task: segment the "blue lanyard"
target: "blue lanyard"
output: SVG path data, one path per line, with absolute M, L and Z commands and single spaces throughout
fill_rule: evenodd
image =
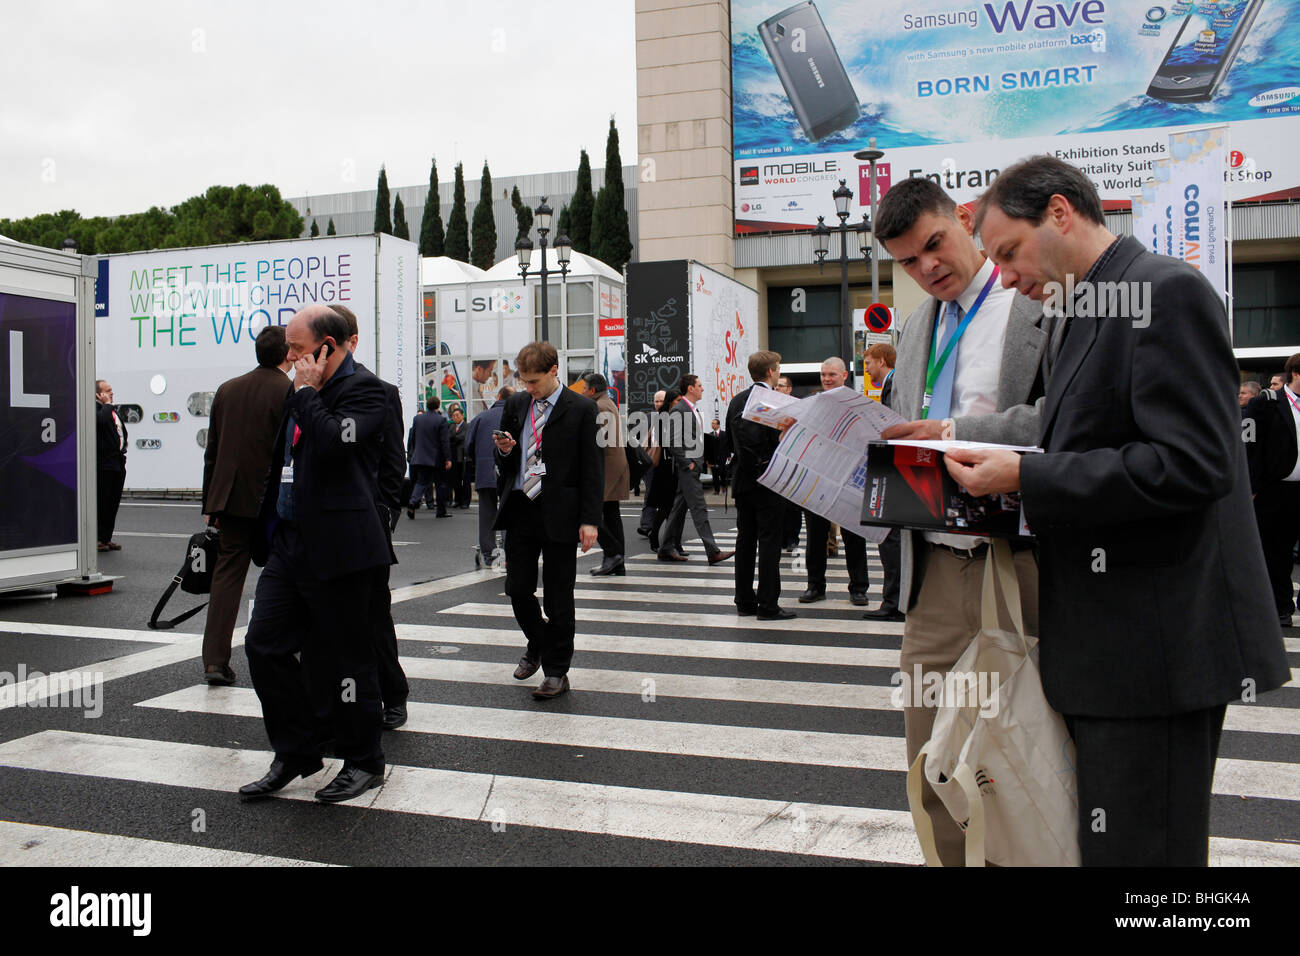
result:
M 982 289 L 972 307 L 961 322 L 940 356 L 938 350 L 941 331 L 940 322 L 935 322 L 933 350 L 926 379 L 921 419 L 928 418 L 934 386 L 945 365 L 952 355 L 958 342 L 982 305 L 999 276 L 1000 268 L 995 266 L 991 275 Z

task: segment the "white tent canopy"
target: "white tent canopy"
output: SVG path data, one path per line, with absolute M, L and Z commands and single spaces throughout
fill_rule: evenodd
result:
M 574 251 L 572 252 L 567 278 L 587 277 L 596 276 L 621 285 L 623 280 L 621 274 L 594 257 Z M 517 258 L 507 258 L 493 265 L 481 278 L 500 281 L 519 281 L 519 264 Z M 559 281 L 559 267 L 552 250 L 548 250 L 547 269 L 554 273 L 554 281 Z M 530 270 L 536 270 L 540 263 L 540 252 L 535 248 Z
M 473 265 L 445 256 L 425 257 L 421 259 L 421 281 L 424 286 L 479 281 L 487 276 L 486 272 Z

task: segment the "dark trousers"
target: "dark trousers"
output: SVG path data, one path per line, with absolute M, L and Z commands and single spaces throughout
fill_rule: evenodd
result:
M 882 607 L 896 609 L 900 607 L 901 533 L 898 528 L 892 528 L 885 539 L 877 545 L 883 568 L 883 590 Z
M 648 531 L 652 526 L 657 506 L 651 504 L 649 500 L 656 468 L 652 467 L 645 471 L 643 478 L 645 485 L 645 493 L 639 526 L 640 529 Z
M 780 562 L 786 503 L 786 499 L 764 487 L 760 487 L 736 496 L 737 528 L 737 541 L 735 559 L 735 604 L 740 608 L 771 612 L 778 608 L 780 589 Z M 758 590 L 754 591 L 754 573 L 756 556 L 758 568 Z
M 1226 708 L 1221 706 L 1165 717 L 1127 718 L 1065 717 L 1076 746 L 1081 861 L 1084 866 L 1207 866 L 1212 781 Z
M 423 497 L 430 508 L 434 505 L 434 490 L 436 489 L 437 515 L 447 515 L 447 500 L 449 496 L 449 487 L 447 483 L 447 471 L 442 465 L 436 466 L 412 465 L 414 487 L 407 507 L 416 508 Z
M 219 518 L 218 556 L 213 573 L 211 589 L 205 624 L 202 657 L 205 666 L 228 665 L 231 657 L 232 634 L 237 618 L 250 559 L 250 543 L 256 527 L 256 519 L 222 514 Z
M 478 512 L 478 537 L 480 552 L 483 560 L 490 562 L 497 547 L 496 540 L 496 533 L 493 529 L 498 513 L 498 491 L 494 488 L 485 488 L 479 487 L 478 492 L 479 507 Z
M 807 546 L 806 561 L 808 588 L 826 590 L 827 545 L 830 524 L 828 520 L 812 512 L 804 512 L 807 529 Z M 850 577 L 849 588 L 850 593 L 860 592 L 865 593 L 869 586 L 869 579 L 864 538 L 841 527 L 847 565 Z
M 574 528 L 572 537 L 558 542 L 546 536 L 544 516 L 544 492 L 532 501 L 519 490 L 509 496 L 505 547 L 507 564 L 505 591 L 510 597 L 515 617 L 527 640 L 527 657 L 540 662 L 544 675 L 558 677 L 567 673 L 573 656 L 576 619 L 574 596 L 578 529 Z M 536 594 L 539 556 L 542 560 L 543 603 L 539 604 Z
M 403 704 L 409 695 L 409 685 L 400 664 L 395 627 L 391 613 L 390 566 L 384 566 L 377 569 L 371 577 L 370 632 L 374 645 L 378 681 L 383 707 L 390 707 Z
M 471 487 L 473 475 L 472 463 L 460 462 L 453 464 L 449 474 L 449 481 L 455 506 L 461 508 L 466 508 L 470 505 L 472 491 Z
M 1297 540 L 1300 536 L 1300 482 L 1279 482 L 1262 488 L 1254 500 L 1254 505 L 1260 538 L 1278 616 L 1289 616 L 1294 612 L 1292 572 L 1294 560 L 1293 553 Z
M 97 470 L 97 540 L 101 543 L 111 542 L 124 485 L 125 471 Z
M 783 533 L 783 547 L 790 550 L 798 545 L 802 523 L 803 509 L 793 505 L 785 509 Z
M 605 558 L 622 557 L 625 553 L 625 539 L 619 500 L 603 502 L 602 519 L 601 524 L 598 529 L 598 543 L 604 553 Z
M 688 508 L 696 530 L 703 542 L 707 553 L 711 556 L 720 550 L 714 538 L 709 521 L 708 512 L 699 470 L 702 459 L 697 459 L 694 469 L 677 468 L 678 487 L 677 494 L 667 520 L 667 526 L 660 542 L 662 550 L 681 549 L 685 520 Z
M 383 772 L 381 705 L 370 612 L 375 576 L 387 568 L 372 568 L 328 580 L 316 579 L 310 572 L 305 545 L 295 525 L 281 521 L 276 528 L 269 557 L 257 584 L 254 611 L 245 642 L 252 684 L 261 702 L 266 729 L 277 759 L 298 761 L 316 758 L 321 741 L 333 733 L 336 754 L 347 763 L 374 773 Z M 329 726 L 321 726 L 326 714 Z

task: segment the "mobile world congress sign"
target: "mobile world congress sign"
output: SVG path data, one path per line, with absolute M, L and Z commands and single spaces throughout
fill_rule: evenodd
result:
M 1156 161 L 1169 157 L 1169 133 L 1189 127 L 1228 124 L 1230 140 L 1224 174 L 1232 200 L 1300 197 L 1300 159 L 1292 145 L 1300 140 L 1300 0 L 1228 0 L 1210 3 L 1098 0 L 961 2 L 957 0 L 818 0 L 789 5 L 783 0 L 731 0 L 735 214 L 737 234 L 811 228 L 820 214 L 834 222 L 833 190 L 842 178 L 854 189 L 855 217 L 868 207 L 867 164 L 853 158 L 873 138 L 886 155 L 877 166 L 878 191 L 908 176 L 930 176 L 961 203 L 976 198 L 1005 165 L 1044 152 L 1076 164 L 1091 177 L 1109 208 L 1126 208 L 1152 177 Z

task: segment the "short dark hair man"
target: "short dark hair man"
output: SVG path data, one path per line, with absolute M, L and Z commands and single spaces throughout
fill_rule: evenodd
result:
M 558 377 L 558 354 L 548 341 L 526 344 L 516 358 L 517 375 L 525 388 L 506 401 L 500 427 L 508 436 L 496 436 L 501 504 L 495 528 L 506 531 L 506 593 L 510 595 L 515 616 L 528 642 L 513 677 L 525 681 L 541 667 L 546 678 L 533 693 L 535 700 L 553 699 L 568 691 L 576 625 L 574 594 L 576 574 L 575 542 L 586 552 L 596 543 L 601 516 L 604 485 L 604 457 L 597 443 L 597 404 L 560 384 Z M 545 618 L 536 596 L 538 557 L 542 558 Z
M 433 506 L 436 491 L 436 518 L 451 517 L 446 504 L 451 491 L 446 477 L 452 466 L 449 423 L 439 410 L 440 401 L 436 395 L 427 399 L 425 413 L 415 415 L 408 433 L 407 456 L 411 466 L 413 485 L 410 499 L 407 503 L 407 517 L 413 520 L 421 499 L 426 499 L 426 506 Z
M 275 757 L 267 775 L 239 790 L 246 797 L 265 796 L 321 769 L 317 720 L 328 713 L 343 768 L 333 781 L 315 794 L 323 803 L 351 799 L 382 784 L 385 766 L 381 740 L 381 702 L 369 616 L 373 576 L 388 567 L 392 553 L 375 501 L 387 402 L 384 387 L 372 373 L 358 368 L 346 346 L 351 334 L 344 318 L 324 305 L 313 305 L 295 314 L 286 328 L 289 358 L 295 361 L 295 391 L 286 402 L 251 548 L 254 561 L 263 566 L 246 640 L 249 667 Z
M 285 402 L 292 390 L 287 374 L 293 365 L 287 359 L 288 347 L 283 326 L 269 325 L 260 331 L 255 341 L 258 368 L 222 383 L 212 400 L 204 458 L 201 508 L 211 526 L 219 529 L 218 556 L 213 573 L 203 641 L 204 678 L 209 685 L 228 686 L 235 682 L 236 675 L 229 665 L 233 632 L 251 556 L 250 547 Z
M 710 566 L 727 560 L 735 551 L 723 552 L 713 536 L 701 479 L 703 464 L 703 437 L 705 431 L 701 414 L 697 407 L 703 396 L 703 384 L 696 374 L 684 374 L 680 380 L 682 399 L 668 413 L 670 443 L 664 445 L 663 454 L 667 465 L 672 468 L 677 478 L 677 490 L 658 552 L 659 559 L 665 561 L 685 561 L 689 559 L 682 553 L 681 540 L 687 510 L 704 545 Z
M 465 445 L 468 466 L 471 461 L 475 470 L 474 485 L 478 495 L 478 526 L 479 542 L 476 565 L 490 567 L 498 560 L 494 526 L 498 511 L 498 490 L 495 469 L 495 445 L 492 433 L 499 428 L 506 401 L 515 391 L 508 386 L 502 386 L 494 403 L 474 418 L 469 424 Z
M 1278 373 L 1273 375 L 1272 375 L 1269 386 L 1270 390 L 1278 391 L 1284 386 L 1287 381 L 1287 375 L 1284 373 Z
M 779 607 L 780 583 L 780 562 L 785 511 L 792 506 L 781 496 L 758 483 L 758 479 L 766 469 L 781 437 L 777 430 L 743 419 L 743 411 L 754 389 L 771 389 L 779 377 L 780 353 L 761 349 L 753 353 L 748 360 L 748 371 L 755 384 L 734 396 L 727 409 L 727 431 L 734 453 L 733 491 L 737 512 L 734 601 L 740 616 L 755 614 L 762 620 L 782 620 L 794 618 L 796 613 Z M 757 555 L 758 587 L 754 587 L 755 560 Z
M 946 459 L 953 476 L 974 494 L 1018 491 L 1040 552 L 1040 668 L 1047 701 L 1066 718 L 1075 742 L 1081 855 L 1084 865 L 1205 865 L 1208 857 L 1211 786 L 1226 704 L 1279 686 L 1291 676 L 1267 588 L 1263 555 L 1253 523 L 1241 419 L 1230 388 L 1239 380 L 1222 300 L 1199 272 L 1179 260 L 1150 253 L 1133 237 L 1118 239 L 1107 229 L 1094 186 L 1078 168 L 1051 157 L 1034 157 L 1004 169 L 979 204 L 976 220 L 989 255 L 1002 267 L 1002 282 L 1043 301 L 1072 281 L 1078 293 L 1122 283 L 1144 284 L 1149 310 L 1136 315 L 1099 315 L 1089 306 L 1069 316 L 1041 410 L 1041 454 L 954 450 Z M 1203 388 L 1187 389 L 1188 369 L 1194 369 Z M 1105 811 L 1105 827 L 1094 827 L 1098 807 Z

